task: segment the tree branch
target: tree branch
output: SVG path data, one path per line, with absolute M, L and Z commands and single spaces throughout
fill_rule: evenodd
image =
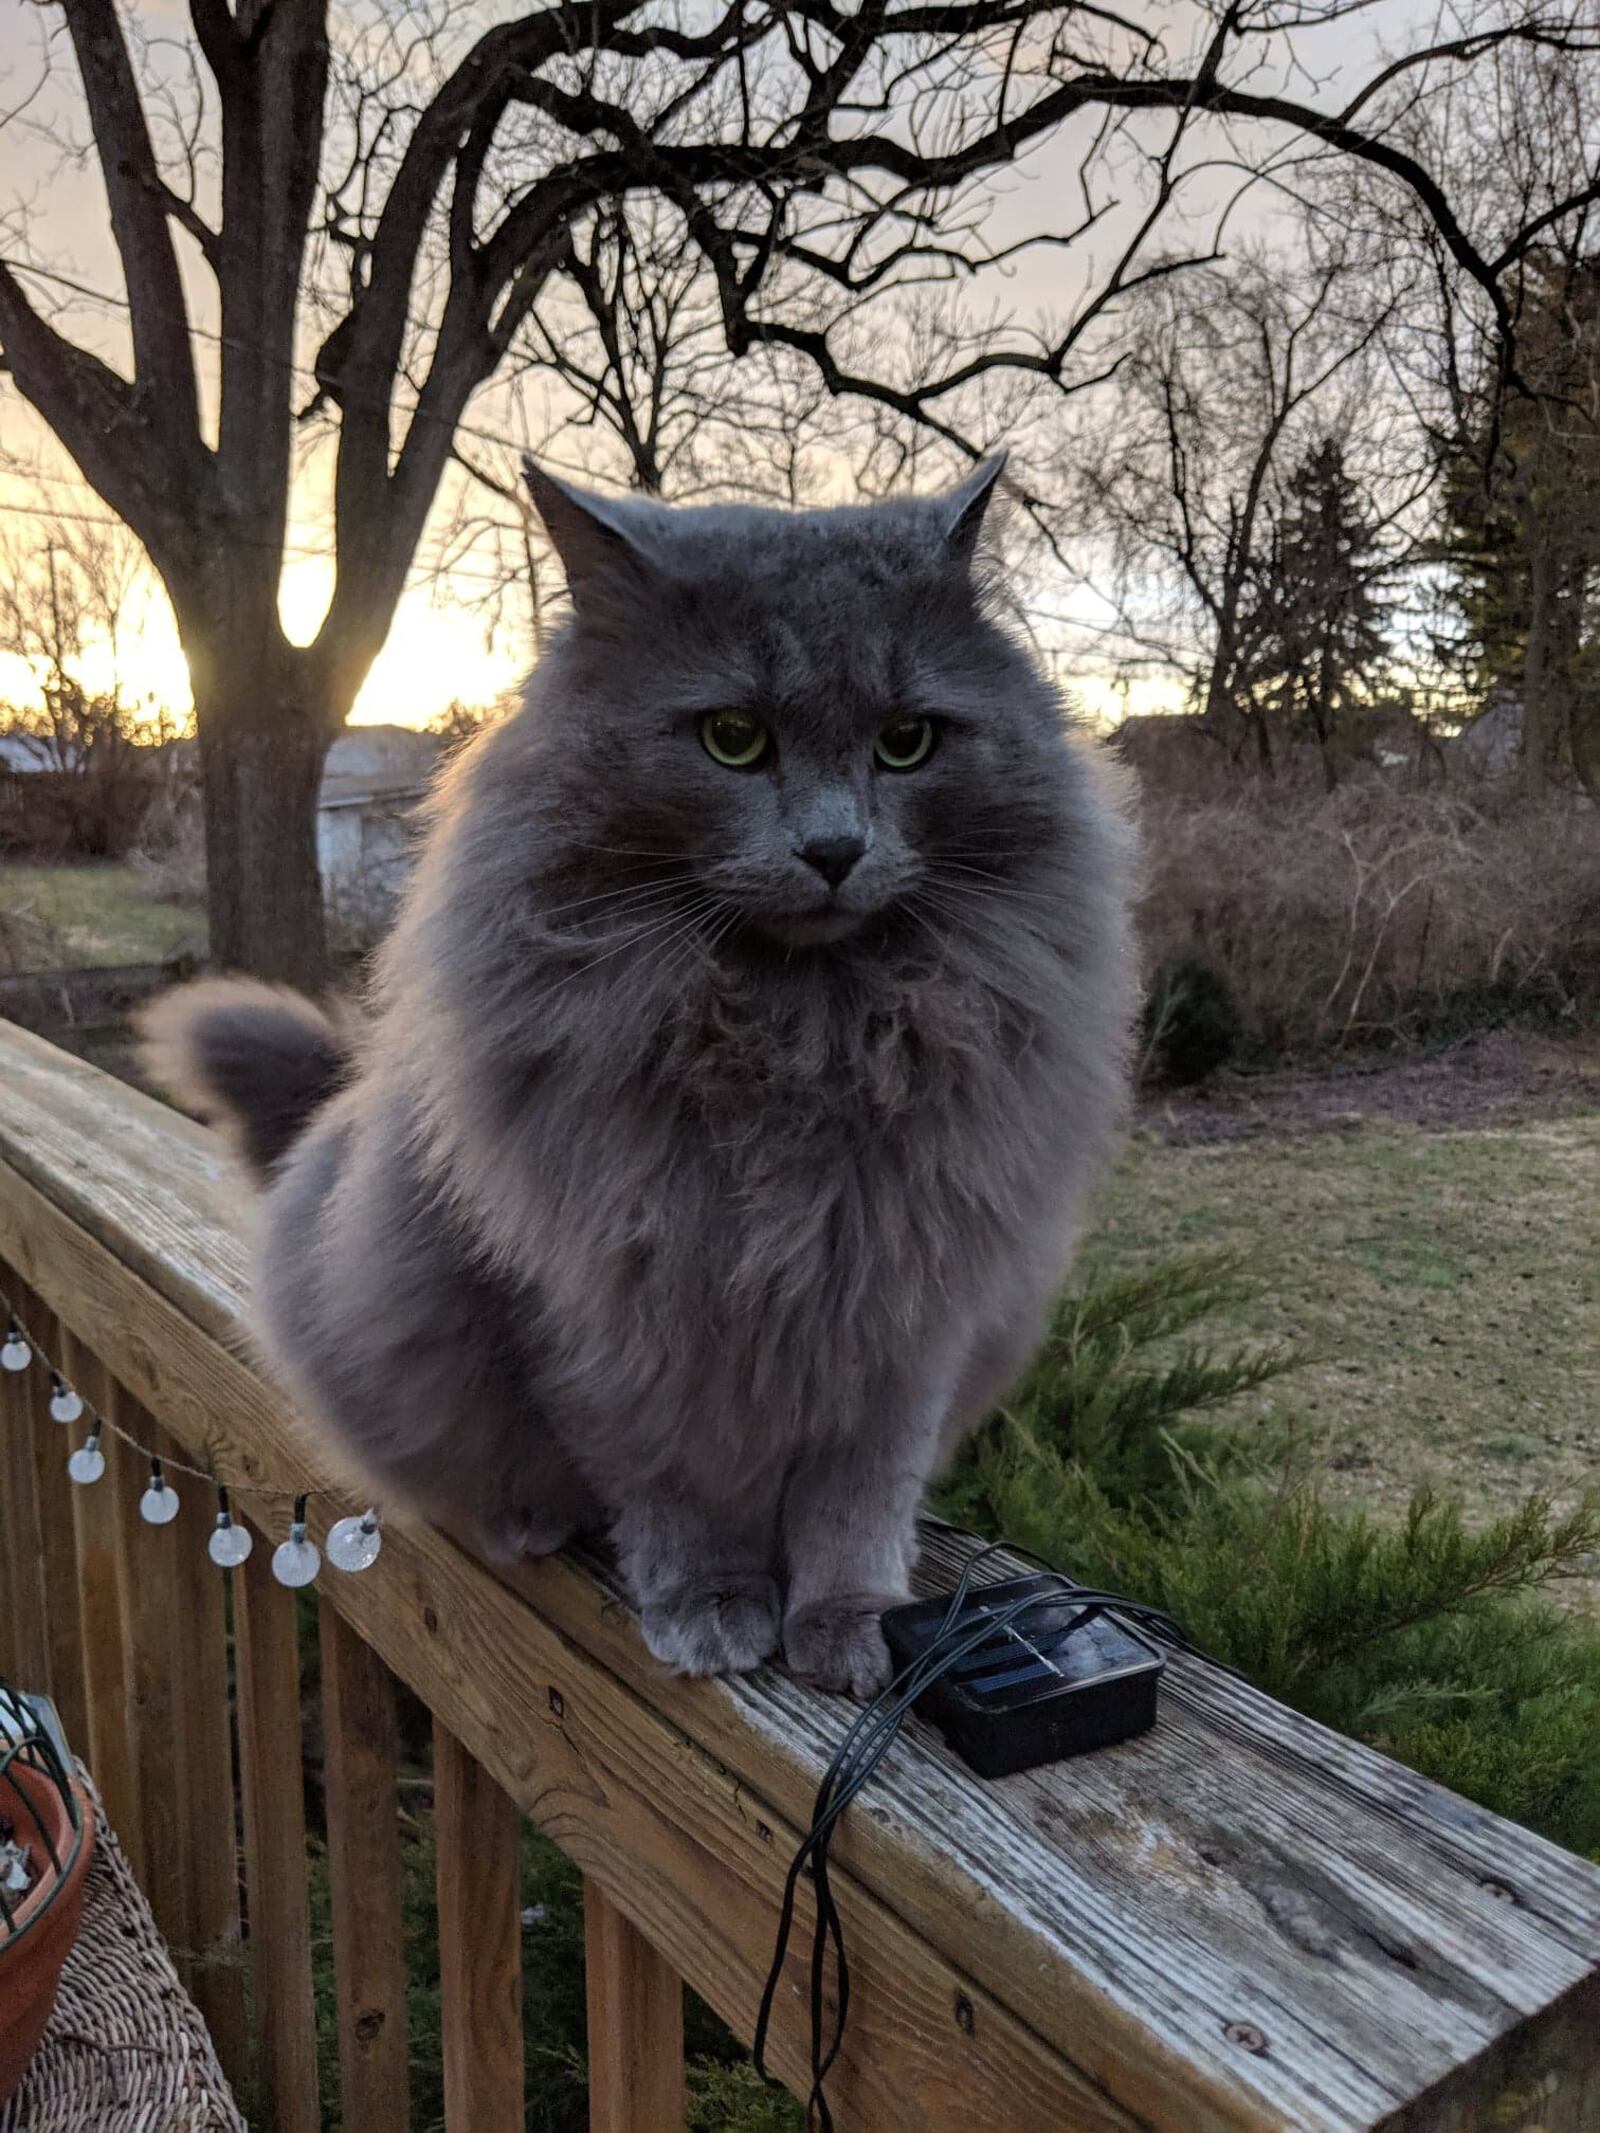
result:
M 198 391 L 184 295 L 168 223 L 169 198 L 158 167 L 129 53 L 112 0 L 66 0 L 65 16 L 84 89 L 130 306 L 137 388 L 150 395 L 153 423 L 185 470 L 199 479 L 206 454 L 200 433 Z

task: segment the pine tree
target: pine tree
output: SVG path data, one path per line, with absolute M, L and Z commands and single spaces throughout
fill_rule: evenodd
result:
M 1330 790 L 1336 782 L 1341 755 L 1351 752 L 1355 725 L 1371 704 L 1373 680 L 1386 659 L 1385 607 L 1377 583 L 1382 554 L 1375 524 L 1337 442 L 1330 438 L 1316 444 L 1293 470 L 1253 592 L 1253 624 L 1258 647 L 1253 687 L 1260 710 L 1293 744 L 1316 746 Z
M 1573 769 L 1592 790 L 1600 790 L 1600 257 L 1570 259 L 1534 252 L 1527 264 L 1518 329 L 1516 378 L 1492 380 L 1464 401 L 1457 433 L 1443 454 L 1442 545 L 1449 566 L 1438 649 L 1457 663 L 1477 701 L 1514 700 L 1521 717 L 1524 785 L 1537 794 L 1550 772 Z

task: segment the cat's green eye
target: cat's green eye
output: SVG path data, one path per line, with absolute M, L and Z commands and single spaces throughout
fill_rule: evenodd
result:
M 738 769 L 753 768 L 766 754 L 769 743 L 768 731 L 759 720 L 744 711 L 725 709 L 708 713 L 701 721 L 699 730 L 703 745 L 714 761 L 726 767 Z
M 893 721 L 881 729 L 874 742 L 874 753 L 879 764 L 888 769 L 902 771 L 913 769 L 926 760 L 934 746 L 935 730 L 931 720 L 920 718 Z

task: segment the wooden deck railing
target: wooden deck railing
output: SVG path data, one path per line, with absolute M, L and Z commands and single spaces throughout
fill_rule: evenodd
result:
M 920 1727 L 905 1738 L 839 1832 L 834 1877 L 853 1967 L 849 2028 L 828 2089 L 840 2127 L 860 2133 L 1130 2133 L 1391 2127 L 1447 2133 L 1579 2133 L 1600 2124 L 1600 1872 L 1199 1665 L 1172 1666 L 1156 1732 L 1124 1748 L 998 1785 L 972 1779 Z M 387 2133 L 408 2123 L 392 1679 L 406 1681 L 434 1714 L 443 2045 L 448 2133 L 509 2133 L 523 2125 L 517 1850 L 524 1814 L 549 1831 L 585 1874 L 592 2125 L 602 2133 L 667 2133 L 682 2117 L 681 1980 L 751 2035 L 787 1865 L 848 1710 L 771 1672 L 728 1685 L 665 1679 L 606 1580 L 563 1558 L 501 1579 L 429 1529 L 391 1522 L 373 1569 L 319 1579 L 327 1829 L 344 2126 Z M 106 1481 L 82 1490 L 64 1478 L 68 1431 L 44 1418 L 33 1374 L 0 1380 L 0 1665 L 50 1688 L 89 1760 L 231 2072 L 254 2062 L 260 2126 L 309 2133 L 317 2118 L 295 1609 L 259 1545 L 234 1582 L 231 1707 L 222 1576 L 203 1556 L 210 1519 L 197 1482 L 175 1526 L 151 1530 L 136 1517 L 139 1476 L 108 1435 Z M 167 1111 L 24 1033 L 0 1024 L 0 1268 L 98 1403 L 193 1465 L 285 1489 L 318 1484 L 318 1459 L 241 1346 L 241 1191 L 210 1139 Z M 797 1951 L 777 2002 L 771 2055 L 798 2089 L 809 2049 L 804 1959 Z M 236 1714 L 253 2036 L 244 2021 L 231 1711 Z

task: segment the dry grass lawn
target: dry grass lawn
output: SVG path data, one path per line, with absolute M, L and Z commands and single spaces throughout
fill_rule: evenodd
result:
M 41 865 L 0 864 L 0 951 L 11 941 L 9 960 L 15 969 L 104 967 L 162 961 L 181 952 L 203 953 L 206 929 L 202 913 L 157 898 L 146 878 L 134 866 L 114 863 Z
M 1246 1333 L 1289 1341 L 1312 1357 L 1306 1370 L 1258 1396 L 1259 1412 L 1291 1417 L 1314 1432 L 1325 1450 L 1333 1489 L 1348 1499 L 1395 1507 L 1421 1482 L 1432 1482 L 1485 1511 L 1536 1488 L 1565 1501 L 1600 1481 L 1600 1113 L 1439 1132 L 1391 1119 L 1289 1138 L 1254 1138 L 1221 1145 L 1170 1146 L 1148 1130 L 1136 1135 L 1102 1199 L 1099 1223 L 1085 1249 L 1088 1270 L 1124 1271 L 1177 1252 L 1219 1248 L 1248 1258 L 1261 1289 L 1241 1322 Z

